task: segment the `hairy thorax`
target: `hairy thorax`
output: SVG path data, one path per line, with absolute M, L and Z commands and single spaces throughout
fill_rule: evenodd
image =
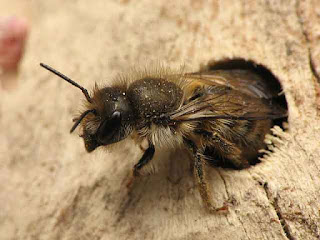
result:
M 132 104 L 133 109 L 137 119 L 143 119 L 147 122 L 157 124 L 163 124 L 166 119 L 162 119 L 162 115 L 177 109 L 181 103 L 183 95 L 182 91 L 175 83 L 167 81 L 163 79 L 159 78 L 145 78 L 136 81 L 129 86 L 128 91 L 128 96 Z
M 176 132 L 178 126 L 170 125 L 169 119 L 165 117 L 165 114 L 175 110 L 182 104 L 183 92 L 181 88 L 173 82 L 168 81 L 160 78 L 143 78 L 132 83 L 129 87 L 127 93 L 133 108 L 133 110 L 137 124 L 136 125 L 136 132 L 135 136 L 141 139 L 147 138 L 154 143 L 161 147 L 174 147 L 176 143 L 182 142 L 182 135 Z

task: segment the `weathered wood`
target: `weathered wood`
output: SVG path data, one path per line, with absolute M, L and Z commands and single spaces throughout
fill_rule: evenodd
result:
M 317 16 L 320 7 L 316 0 L 302 1 L 237 1 L 233 0 L 217 1 L 112 1 L 98 0 L 90 4 L 86 1 L 32 1 L 32 30 L 21 69 L 18 88 L 12 92 L 1 91 L 0 134 L 0 239 L 320 239 L 320 149 L 319 86 L 318 33 L 320 26 Z M 163 160 L 165 166 L 155 175 L 137 181 L 129 192 L 125 187 L 130 169 L 141 154 L 139 148 L 127 143 L 126 147 L 109 153 L 103 151 L 87 154 L 80 139 L 75 134 L 69 135 L 68 131 L 72 124 L 71 119 L 81 106 L 83 97 L 81 93 L 39 67 L 39 62 L 48 63 L 88 88 L 96 81 L 108 81 L 130 66 L 145 65 L 151 61 L 160 61 L 174 67 L 184 64 L 191 71 L 208 62 L 237 57 L 252 60 L 265 66 L 272 71 L 282 84 L 289 106 L 288 130 L 274 129 L 277 138 L 268 138 L 273 142 L 262 163 L 243 171 L 209 169 L 216 205 L 229 202 L 229 212 L 225 214 L 208 214 L 202 205 L 200 197 L 188 169 L 189 163 L 185 154 L 175 152 L 170 154 L 158 153 L 157 160 Z M 4 8 L 11 4 L 4 0 L 0 5 Z

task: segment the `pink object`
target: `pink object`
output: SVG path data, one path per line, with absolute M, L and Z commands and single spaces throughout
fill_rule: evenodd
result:
M 26 38 L 28 33 L 28 26 L 25 20 L 21 19 L 17 17 L 7 17 L 5 18 L 0 18 L 0 69 L 3 71 L 17 70 L 16 69 L 22 56 Z

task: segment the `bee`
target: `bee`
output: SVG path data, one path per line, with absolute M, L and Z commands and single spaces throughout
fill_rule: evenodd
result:
M 272 100 L 279 95 L 262 80 L 260 76 L 252 71 L 243 69 L 223 70 L 206 70 L 194 73 L 170 73 L 164 70 L 159 70 L 154 73 L 144 72 L 133 79 L 127 78 L 118 79 L 108 86 L 100 87 L 96 85 L 91 96 L 87 90 L 66 76 L 42 62 L 41 66 L 60 77 L 81 90 L 86 98 L 85 111 L 77 117 L 70 131 L 71 133 L 80 125 L 82 129 L 82 136 L 87 152 L 91 152 L 100 147 L 111 146 L 131 136 L 144 151 L 143 155 L 133 168 L 133 176 L 140 176 L 143 171 L 152 161 L 155 152 L 165 148 L 183 147 L 190 153 L 193 172 L 203 201 L 209 211 L 217 211 L 212 201 L 210 186 L 207 180 L 205 166 L 222 167 L 231 167 L 237 169 L 243 169 L 248 167 L 256 161 L 260 150 L 265 147 L 264 138 L 273 125 L 273 121 L 287 116 L 287 110 Z

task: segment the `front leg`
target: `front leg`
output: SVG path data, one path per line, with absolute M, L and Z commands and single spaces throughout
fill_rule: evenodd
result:
M 155 148 L 153 144 L 149 141 L 149 146 L 146 150 L 141 158 L 138 163 L 134 166 L 133 173 L 134 176 L 140 176 L 139 170 L 140 171 L 153 157 L 155 152 Z
M 153 144 L 149 141 L 148 146 L 140 160 L 139 160 L 137 164 L 136 163 L 133 169 L 132 174 L 132 175 L 126 186 L 129 189 L 131 187 L 134 182 L 135 178 L 141 175 L 140 172 L 140 171 L 153 157 L 155 152 L 155 148 Z

